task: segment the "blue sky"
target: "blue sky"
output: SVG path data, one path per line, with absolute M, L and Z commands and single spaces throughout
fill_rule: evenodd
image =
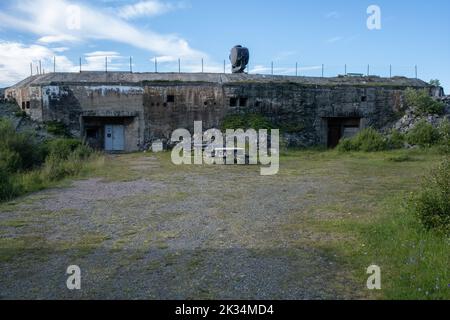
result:
M 0 1 L 0 86 L 11 85 L 30 74 L 30 61 L 35 73 L 39 59 L 47 72 L 53 70 L 53 55 L 57 58 L 57 71 L 78 71 L 78 58 L 82 56 L 83 70 L 104 70 L 105 56 L 109 56 L 109 70 L 129 70 L 129 57 L 133 55 L 133 70 L 142 72 L 154 70 L 154 57 L 158 58 L 158 72 L 178 71 L 178 58 L 181 58 L 182 72 L 200 72 L 203 58 L 205 72 L 222 72 L 224 58 L 229 71 L 228 53 L 231 47 L 240 44 L 247 46 L 251 51 L 250 73 L 269 73 L 272 60 L 276 74 L 295 74 L 295 62 L 299 64 L 298 74 L 316 76 L 321 75 L 321 65 L 325 64 L 325 76 L 343 74 L 346 63 L 348 72 L 366 73 L 370 63 L 370 74 L 389 75 L 389 65 L 393 65 L 393 75 L 414 76 L 414 66 L 418 65 L 418 75 L 422 80 L 440 79 L 447 92 L 450 92 L 450 2 L 446 0 L 430 0 L 426 1 L 386 0 L 307 1 L 293 0 L 268 1 L 258 0 L 169 0 L 134 1 L 116 0 L 88 1 L 56 0 L 31 0 L 9 1 Z M 369 16 L 366 9 L 371 5 L 377 5 L 381 10 L 381 30 L 369 30 L 366 23 Z

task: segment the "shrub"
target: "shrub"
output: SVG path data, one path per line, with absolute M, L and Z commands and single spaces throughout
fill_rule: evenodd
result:
M 422 121 L 418 122 L 414 128 L 408 132 L 407 137 L 407 142 L 412 145 L 417 145 L 423 147 L 429 147 L 439 142 L 439 131 L 426 121 L 422 120 Z
M 414 209 L 419 219 L 425 228 L 434 230 L 448 234 L 450 233 L 450 161 L 448 160 L 443 161 L 439 167 L 432 172 L 431 176 L 424 181 L 422 185 L 422 190 L 413 198 Z
M 344 152 L 359 151 L 357 146 L 356 145 L 353 141 L 354 141 L 353 139 L 345 138 L 346 139 L 341 139 L 336 149 L 340 152 Z
M 373 152 L 386 150 L 388 146 L 387 142 L 384 136 L 375 130 L 376 129 L 368 128 L 359 132 L 357 135 L 350 139 L 345 139 L 341 140 L 337 148 L 339 152 L 340 151 L 345 152 L 354 151 Z
M 269 120 L 263 116 L 259 114 L 247 113 L 249 114 L 242 114 L 230 115 L 225 118 L 222 123 L 221 128 L 224 131 L 228 129 L 235 129 L 233 130 L 242 129 L 252 129 L 256 130 L 265 129 L 270 129 L 274 127 Z
M 93 151 L 93 149 L 87 145 L 85 144 L 80 144 L 72 153 L 72 154 L 76 159 L 83 160 L 87 159 L 92 155 Z
M 430 85 L 437 87 L 440 87 L 441 85 L 440 80 L 436 79 L 433 79 L 429 81 Z
M 48 145 L 49 157 L 57 158 L 58 159 L 65 160 L 69 158 L 70 154 L 76 150 L 76 149 L 82 145 L 82 142 L 78 140 L 74 139 L 70 139 L 58 138 L 60 139 L 49 140 Z
M 420 115 L 435 114 L 443 114 L 445 108 L 444 104 L 440 102 L 433 99 L 429 94 L 428 89 L 416 90 L 408 88 L 405 93 L 405 99 L 408 106 L 414 109 L 415 112 Z
M 56 121 L 50 121 L 45 123 L 46 129 L 48 132 L 56 136 L 66 137 L 70 137 L 72 136 L 69 130 L 66 125 L 60 122 Z
M 59 180 L 67 176 L 73 176 L 79 173 L 83 167 L 83 161 L 89 158 L 92 153 L 92 149 L 75 139 L 65 139 L 63 138 L 42 142 L 37 141 L 32 133 L 17 133 L 10 122 L 0 119 L 0 201 L 8 200 L 23 193 L 37 191 L 47 186 L 50 182 Z M 41 167 L 45 160 L 45 165 Z
M 450 121 L 449 119 L 445 119 L 443 120 L 442 120 L 438 128 L 439 136 L 439 143 L 442 145 L 450 146 Z
M 394 129 L 392 129 L 389 133 L 387 137 L 387 143 L 388 149 L 400 149 L 404 147 L 406 138 L 404 137 L 406 136 L 399 131 Z
M 19 154 L 13 150 L 7 148 L 3 148 L 1 149 L 0 150 L 0 167 L 5 171 L 11 173 L 16 172 L 22 168 L 22 160 Z
M 18 194 L 18 190 L 14 183 L 10 172 L 7 171 L 5 167 L 0 166 L 0 201 L 12 199 L 14 197 Z
M 9 165 L 7 167 L 13 171 L 26 170 L 41 164 L 45 157 L 39 144 L 31 133 L 17 133 L 10 121 L 0 120 L 0 161 L 8 161 Z
M 17 111 L 16 113 L 15 111 L 15 116 L 18 118 L 23 118 L 27 117 L 27 113 L 24 111 Z

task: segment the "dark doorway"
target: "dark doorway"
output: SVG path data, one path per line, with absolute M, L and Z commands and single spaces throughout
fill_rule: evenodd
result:
M 328 132 L 327 141 L 328 148 L 335 148 L 339 143 L 342 138 L 348 138 L 354 135 L 359 131 L 360 127 L 360 118 L 327 118 L 327 127 Z

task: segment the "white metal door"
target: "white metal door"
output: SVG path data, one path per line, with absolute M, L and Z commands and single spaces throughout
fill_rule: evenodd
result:
M 122 125 L 114 125 L 113 128 L 113 151 L 123 151 L 124 149 L 124 126 Z
M 124 149 L 124 126 L 122 125 L 105 125 L 105 150 L 108 151 L 123 151 Z

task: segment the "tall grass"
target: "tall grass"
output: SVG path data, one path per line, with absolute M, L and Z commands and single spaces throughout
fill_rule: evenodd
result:
M 365 261 L 365 264 L 375 263 L 379 265 L 382 271 L 382 289 L 383 297 L 387 299 L 446 299 L 450 298 L 448 285 L 450 281 L 450 239 L 441 233 L 424 228 L 407 201 L 400 198 L 396 198 L 386 205 L 385 212 L 381 218 L 360 228 L 361 234 L 367 244 L 367 250 L 370 254 L 370 261 Z
M 32 133 L 17 133 L 12 126 L 10 122 L 0 119 L 0 201 L 5 201 L 24 194 L 40 190 L 50 186 L 56 182 L 65 178 L 78 175 L 89 162 L 95 160 L 99 155 L 79 140 L 63 138 L 55 139 L 47 141 L 37 141 Z

